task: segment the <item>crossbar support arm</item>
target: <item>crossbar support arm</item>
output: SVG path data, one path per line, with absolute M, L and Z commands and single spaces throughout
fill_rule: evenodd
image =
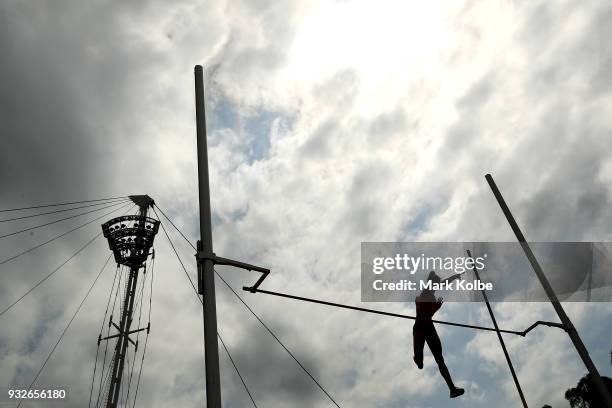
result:
M 209 253 L 199 250 L 196 255 L 196 258 L 202 262 L 206 260 L 210 261 L 215 265 L 220 265 L 231 266 L 250 271 L 254 271 L 262 273 L 262 275 L 253 286 L 248 289 L 252 291 L 257 289 L 258 287 L 268 275 L 271 271 L 269 269 L 247 263 L 217 256 L 213 253 Z M 204 295 L 203 286 L 200 281 L 203 279 L 200 269 L 198 272 L 198 289 L 201 295 Z

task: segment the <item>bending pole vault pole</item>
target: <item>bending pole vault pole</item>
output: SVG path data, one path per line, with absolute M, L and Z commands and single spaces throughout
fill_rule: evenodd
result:
M 205 254 L 201 259 L 198 253 L 199 293 L 203 295 L 203 310 L 205 353 L 206 401 L 208 408 L 221 408 L 221 400 L 217 328 L 215 289 L 212 238 L 208 167 L 204 95 L 203 72 L 202 66 L 198 65 L 194 68 L 195 80 L 197 139 L 197 147 L 199 194 L 200 228 L 200 240 L 198 244 L 198 252 Z
M 564 310 L 555 293 L 520 229 L 495 183 L 491 175 L 487 174 L 485 177 L 492 191 L 526 255 L 561 321 L 582 360 L 589 372 L 592 380 L 603 400 L 608 407 L 612 407 L 612 397 L 608 391 L 596 367 L 592 361 L 587 350 L 574 326 Z

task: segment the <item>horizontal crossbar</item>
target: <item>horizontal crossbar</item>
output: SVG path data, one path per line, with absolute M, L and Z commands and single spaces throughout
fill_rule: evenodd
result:
M 401 314 L 377 310 L 342 304 L 316 299 L 293 295 L 278 292 L 259 289 L 252 287 L 243 287 L 243 290 L 253 293 L 261 293 L 281 297 L 308 302 L 359 311 L 393 317 L 416 320 L 415 316 Z M 500 329 L 498 332 L 524 336 L 538 325 L 544 325 L 553 327 L 557 327 L 565 329 L 564 326 L 559 323 L 539 321 L 530 326 L 529 328 L 523 331 L 508 330 Z M 473 329 L 487 331 L 497 331 L 496 328 L 437 320 L 432 320 L 433 323 Z

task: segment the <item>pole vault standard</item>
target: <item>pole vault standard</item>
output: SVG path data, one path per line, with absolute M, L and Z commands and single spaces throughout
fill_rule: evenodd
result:
M 588 370 L 593 381 L 603 400 L 608 407 L 612 407 L 612 397 L 606 387 L 596 367 L 592 361 L 587 350 L 574 326 L 564 310 L 554 291 L 544 273 L 540 265 L 527 242 L 491 175 L 487 174 L 485 177 L 506 218 L 509 223 L 533 269 L 541 283 L 547 295 L 584 364 Z
M 205 349 L 206 393 L 207 407 L 212 408 L 221 407 L 221 399 L 217 331 L 215 286 L 212 259 L 198 259 L 198 290 L 199 294 L 207 293 L 203 298 L 203 309 Z M 200 228 L 200 240 L 197 244 L 198 253 L 213 254 L 212 238 L 208 167 L 205 111 L 204 102 L 203 71 L 202 66 L 195 66 L 195 73 L 196 114 L 197 130 L 197 146 L 199 194 Z
M 481 292 L 483 296 L 485 302 L 492 321 L 501 346 L 506 359 L 522 403 L 525 408 L 528 408 L 528 406 L 521 387 L 512 362 L 506 347 L 495 317 L 494 313 L 487 296 L 485 291 L 483 289 Z M 473 265 L 473 271 L 476 277 L 476 279 L 481 280 L 475 265 Z M 471 252 L 467 250 L 467 254 L 469 258 L 473 258 Z
M 248 270 L 262 272 L 264 278 L 269 273 L 268 269 L 225 258 L 217 257 L 213 251 L 208 164 L 204 91 L 203 68 L 197 64 L 194 69 L 195 81 L 198 173 L 199 195 L 200 239 L 197 244 L 198 284 L 198 293 L 203 295 L 203 310 L 205 353 L 206 400 L 207 408 L 221 408 L 220 376 L 218 350 L 214 265 L 228 265 Z

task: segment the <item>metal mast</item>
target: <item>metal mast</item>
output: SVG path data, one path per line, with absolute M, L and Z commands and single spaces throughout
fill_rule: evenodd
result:
M 150 331 L 150 326 L 131 330 L 132 317 L 139 270 L 143 267 L 153 243 L 154 237 L 158 230 L 160 221 L 147 217 L 147 209 L 155 203 L 148 195 L 141 196 L 130 196 L 133 202 L 140 207 L 138 215 L 128 215 L 115 218 L 102 225 L 104 235 L 108 240 L 110 249 L 114 252 L 115 261 L 130 268 L 125 293 L 121 310 L 121 319 L 119 325 L 113 322 L 111 316 L 108 324 L 114 326 L 118 333 L 98 340 L 98 342 L 116 337 L 116 341 L 106 405 L 107 408 L 118 408 L 122 378 L 127 351 L 130 342 L 137 348 L 137 344 L 128 335 L 144 330 Z
M 206 127 L 204 99 L 203 70 L 198 64 L 195 68 L 196 117 L 197 129 L 197 147 L 199 191 L 200 229 L 200 239 L 197 246 L 198 251 L 209 257 L 199 262 L 199 275 L 198 284 L 200 294 L 206 293 L 203 299 L 204 338 L 205 344 L 206 396 L 208 408 L 221 408 L 221 401 L 217 330 L 216 304 L 213 262 L 210 257 L 213 255 L 208 165 Z
M 503 197 L 491 175 L 487 174 L 485 177 L 495 197 L 532 267 L 536 275 L 543 287 L 565 330 L 568 334 L 576 350 L 590 374 L 592 380 L 603 400 L 608 407 L 612 407 L 612 397 L 600 375 L 577 331 L 570 319 L 565 312 L 553 289 L 543 271 L 512 214 Z
M 256 271 L 264 274 L 257 283 L 261 283 L 270 271 L 265 268 L 226 258 L 216 256 L 213 251 L 208 163 L 206 132 L 203 67 L 197 64 L 194 70 L 195 80 L 196 117 L 197 131 L 197 150 L 199 191 L 200 239 L 197 243 L 197 251 L 196 256 L 198 267 L 198 293 L 203 295 L 203 312 L 205 353 L 206 403 L 208 408 L 221 408 L 221 397 L 219 363 L 217 335 L 217 318 L 216 309 L 214 265 L 227 265 L 251 271 Z

